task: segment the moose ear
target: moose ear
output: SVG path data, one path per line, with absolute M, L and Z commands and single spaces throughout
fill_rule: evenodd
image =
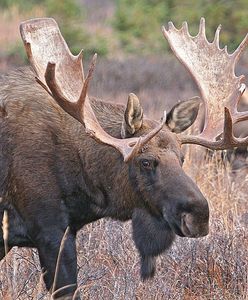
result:
M 127 105 L 124 114 L 124 118 L 122 124 L 121 132 L 121 136 L 122 138 L 126 138 L 130 137 L 137 131 L 141 128 L 143 121 L 143 110 L 141 106 L 138 98 L 135 94 L 131 93 L 130 95 L 129 93 Z
M 174 106 L 171 110 L 167 115 L 167 122 L 166 120 L 167 125 L 171 130 L 172 132 L 179 133 L 185 130 L 193 124 L 197 116 L 199 109 L 200 104 L 201 102 L 199 97 L 194 97 L 190 99 L 185 101 L 180 102 Z

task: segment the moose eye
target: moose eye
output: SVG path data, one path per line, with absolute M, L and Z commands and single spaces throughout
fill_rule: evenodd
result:
M 149 160 L 145 159 L 144 158 L 141 162 L 142 166 L 145 168 L 150 168 L 151 166 L 151 162 Z

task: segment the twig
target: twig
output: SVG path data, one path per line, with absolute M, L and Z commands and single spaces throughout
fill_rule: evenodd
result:
M 61 260 L 62 254 L 65 244 L 67 237 L 69 233 L 70 228 L 68 227 L 67 227 L 65 232 L 61 241 L 60 247 L 57 260 L 56 265 L 54 280 L 52 290 L 52 295 L 58 291 L 55 291 L 56 284 L 59 272 L 59 265 Z M 61 290 L 60 288 L 59 290 Z

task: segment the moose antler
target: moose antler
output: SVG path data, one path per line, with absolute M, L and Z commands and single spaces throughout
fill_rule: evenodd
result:
M 77 56 L 73 56 L 61 34 L 57 24 L 54 19 L 48 18 L 40 18 L 31 20 L 21 23 L 20 28 L 21 35 L 24 43 L 29 60 L 36 73 L 38 82 L 56 101 L 65 111 L 84 125 L 87 133 L 98 142 L 106 144 L 115 148 L 123 155 L 125 161 L 129 160 L 152 138 L 161 130 L 166 120 L 166 112 L 161 123 L 145 136 L 137 138 L 120 139 L 110 136 L 101 126 L 96 118 L 92 108 L 87 94 L 90 81 L 92 77 L 96 62 L 96 53 L 93 58 L 87 75 L 85 78 L 82 63 L 82 50 Z
M 220 150 L 248 144 L 248 138 L 240 139 L 233 136 L 233 124 L 248 119 L 248 112 L 237 112 L 237 105 L 242 94 L 245 90 L 244 76 L 237 77 L 235 74 L 235 66 L 241 54 L 245 49 L 248 43 L 248 34 L 244 39 L 234 53 L 230 54 L 227 51 L 227 47 L 220 49 L 219 42 L 220 25 L 217 29 L 212 43 L 208 42 L 205 33 L 205 19 L 201 18 L 198 35 L 193 37 L 189 34 L 187 22 L 184 22 L 182 28 L 178 30 L 174 26 L 172 22 L 169 22 L 168 29 L 162 28 L 163 33 L 175 55 L 189 71 L 196 83 L 202 96 L 205 106 L 205 119 L 204 128 L 200 135 L 196 136 L 188 136 L 180 135 L 181 144 L 191 143 L 189 144 L 198 144 L 214 150 Z

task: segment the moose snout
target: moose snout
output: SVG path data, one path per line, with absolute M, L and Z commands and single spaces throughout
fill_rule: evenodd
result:
M 209 227 L 208 216 L 203 218 L 202 217 L 198 215 L 194 215 L 193 213 L 182 213 L 181 218 L 181 223 L 180 228 L 185 237 L 190 237 L 195 238 L 202 237 L 207 235 L 209 231 Z

